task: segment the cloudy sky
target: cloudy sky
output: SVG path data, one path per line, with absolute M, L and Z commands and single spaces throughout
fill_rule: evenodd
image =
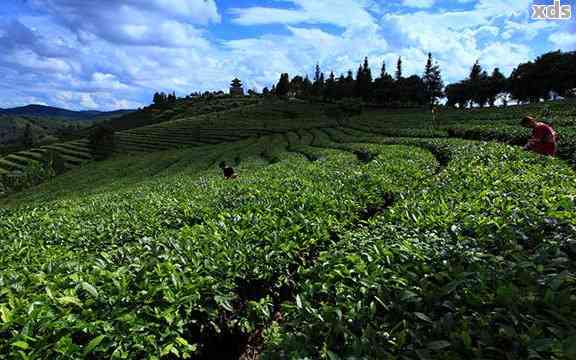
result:
M 576 20 L 562 21 L 530 20 L 531 4 L 552 4 L 551 0 L 291 0 L 0 0 L 0 107 L 11 107 L 34 103 L 76 109 L 110 110 L 148 105 L 154 91 L 175 91 L 181 96 L 197 90 L 224 90 L 234 76 L 241 78 L 248 88 L 260 89 L 273 83 L 283 71 L 291 74 L 311 74 L 317 61 L 324 71 L 344 72 L 356 68 L 365 55 L 376 73 L 385 60 L 391 73 L 398 56 L 403 56 L 405 74 L 421 73 L 429 50 L 439 63 L 446 84 L 464 78 L 476 58 L 489 70 L 498 65 L 507 75 L 517 64 L 552 50 L 572 50 L 576 48 Z M 576 0 L 563 0 L 563 4 L 571 4 L 576 13 Z

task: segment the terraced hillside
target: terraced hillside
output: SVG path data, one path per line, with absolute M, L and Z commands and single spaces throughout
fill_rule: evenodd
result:
M 570 359 L 576 356 L 574 323 L 576 208 L 576 172 L 564 161 L 529 154 L 513 146 L 456 139 L 420 137 L 392 137 L 379 134 L 384 131 L 375 123 L 343 128 L 318 118 L 315 128 L 285 127 L 283 133 L 271 133 L 219 144 L 119 156 L 112 160 L 87 164 L 37 187 L 4 199 L 0 214 L 0 276 L 0 358 L 137 358 L 254 359 L 258 358 L 485 359 Z M 217 166 L 223 159 L 234 165 L 241 178 L 224 181 Z
M 135 128 L 157 124 L 182 118 L 188 118 L 207 114 L 220 112 L 257 104 L 261 101 L 259 98 L 245 97 L 231 97 L 227 96 L 219 97 L 214 97 L 205 97 L 185 98 L 179 99 L 174 103 L 156 106 L 150 106 L 133 113 L 117 118 L 111 119 L 102 123 L 111 127 L 116 131 L 130 130 Z M 89 135 L 85 131 L 84 136 Z
M 283 133 L 293 128 L 318 126 L 324 124 L 330 124 L 334 122 L 325 115 L 325 111 L 334 106 L 326 105 L 316 105 L 269 100 L 264 104 L 254 105 L 253 100 L 231 99 L 217 101 L 209 109 L 220 111 L 202 115 L 196 115 L 209 108 L 204 107 L 197 109 L 175 113 L 178 108 L 167 110 L 175 120 L 162 122 L 157 124 L 116 132 L 114 149 L 93 148 L 87 139 L 82 139 L 58 144 L 54 144 L 8 155 L 0 159 L 0 174 L 7 174 L 14 171 L 24 171 L 30 163 L 41 159 L 43 154 L 50 150 L 60 154 L 68 170 L 95 159 L 95 152 L 111 150 L 117 154 L 151 152 L 184 147 L 192 147 L 236 141 L 241 139 L 268 134 Z M 114 120 L 123 126 L 127 126 L 124 118 Z M 139 113 L 127 115 L 132 118 Z

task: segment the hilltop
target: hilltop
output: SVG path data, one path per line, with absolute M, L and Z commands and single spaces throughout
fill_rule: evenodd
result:
M 24 116 L 29 117 L 47 118 L 52 118 L 76 120 L 93 120 L 96 118 L 109 118 L 124 115 L 134 111 L 132 110 L 119 110 L 106 112 L 100 111 L 76 111 L 41 105 L 32 104 L 25 106 L 7 109 L 0 108 L 0 115 L 9 116 L 20 117 Z

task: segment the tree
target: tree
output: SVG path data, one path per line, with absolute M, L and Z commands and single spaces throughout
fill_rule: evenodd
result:
M 278 85 L 276 88 L 276 95 L 279 96 L 287 96 L 290 91 L 290 83 L 289 74 L 285 73 L 281 75 Z
M 394 96 L 396 86 L 394 80 L 391 75 L 386 72 L 386 65 L 384 61 L 381 70 L 380 77 L 375 80 L 373 86 L 373 96 L 375 101 L 380 104 L 389 104 Z
M 354 96 L 357 97 L 362 97 L 362 89 L 364 81 L 363 70 L 362 66 L 360 65 L 357 71 L 356 76 L 356 80 L 354 90 Z
M 494 106 L 496 99 L 504 93 L 506 92 L 507 88 L 507 80 L 505 76 L 500 72 L 499 68 L 495 68 L 489 80 L 489 85 L 488 102 L 491 107 Z
M 467 93 L 468 93 L 467 86 L 467 82 L 465 81 L 456 83 L 446 86 L 445 92 L 447 99 L 446 105 L 450 107 L 454 107 L 458 106 L 459 108 L 463 108 L 467 107 L 468 102 L 468 98 Z
M 427 98 L 425 86 L 421 78 L 417 75 L 413 75 L 407 78 L 401 78 L 397 83 L 396 91 L 398 92 L 400 102 L 406 106 L 423 105 L 427 102 Z
M 295 94 L 295 96 L 301 97 L 303 96 L 304 82 L 304 78 L 301 76 L 296 76 L 291 80 L 290 85 L 290 91 Z
M 482 107 L 488 102 L 489 94 L 489 78 L 486 72 L 482 68 L 478 60 L 473 64 L 468 78 L 467 91 L 467 97 L 471 100 L 472 104 L 475 103 Z
M 342 97 L 345 98 L 349 98 L 354 96 L 355 86 L 355 82 L 352 70 L 349 70 L 345 79 L 344 83 L 341 84 L 341 89 Z
M 268 87 L 264 87 L 262 91 L 262 93 L 264 96 L 268 96 L 270 95 L 270 91 Z
M 526 62 L 528 63 L 521 64 L 515 69 L 512 72 L 510 76 L 509 88 L 512 98 L 518 101 L 523 102 L 529 101 L 530 103 L 537 102 L 544 94 L 544 92 L 536 80 L 538 79 L 538 66 L 533 62 Z
M 402 61 L 400 56 L 397 63 L 397 67 L 396 71 L 395 76 L 396 81 L 399 81 L 402 77 Z
M 479 60 L 476 60 L 476 61 L 472 67 L 470 73 L 469 77 L 468 77 L 472 82 L 477 81 L 480 79 L 480 76 L 482 72 L 482 68 L 480 64 L 479 65 Z
M 25 126 L 23 134 L 23 139 L 22 141 L 23 145 L 26 149 L 31 148 L 34 144 L 34 138 L 33 134 L 32 129 L 29 123 L 28 122 Z
M 311 80 L 309 78 L 307 74 L 303 82 L 303 86 L 302 90 L 303 96 L 308 97 L 312 94 L 313 85 Z
M 153 99 L 154 105 L 159 106 L 161 106 L 167 103 L 168 101 L 168 96 L 163 92 L 159 92 L 161 93 L 156 92 L 154 95 Z
M 321 96 L 323 92 L 324 84 L 324 75 L 321 71 L 319 64 L 317 64 L 315 70 L 314 80 L 313 87 L 312 91 L 314 96 Z
M 326 99 L 330 99 L 331 100 L 336 98 L 337 97 L 337 93 L 336 88 L 337 85 L 335 77 L 334 72 L 331 72 L 325 84 L 324 98 Z
M 565 53 L 561 51 L 554 51 L 539 56 L 534 62 L 535 67 L 534 72 L 530 74 L 530 78 L 534 84 L 538 89 L 539 97 L 547 100 L 552 97 L 557 95 L 564 96 L 569 95 L 570 91 L 576 88 L 576 52 L 571 52 Z
M 427 100 L 429 104 L 434 105 L 436 104 L 438 98 L 443 97 L 443 91 L 444 85 L 441 77 L 440 70 L 438 64 L 433 65 L 432 60 L 432 55 L 433 54 L 429 53 L 427 63 L 425 67 L 424 75 L 422 79 L 425 88 Z
M 480 107 L 484 107 L 489 101 L 491 84 L 490 83 L 491 80 L 487 72 L 484 69 L 480 75 L 479 83 L 478 81 L 476 98 L 475 100 Z
M 89 142 L 92 152 L 95 156 L 96 160 L 101 160 L 106 158 L 110 156 L 113 152 L 115 148 L 115 133 L 114 128 L 106 124 L 98 124 L 91 129 L 89 137 Z
M 370 96 L 372 84 L 372 76 L 370 66 L 369 68 L 368 58 L 366 57 L 362 65 L 360 65 L 357 74 L 355 88 L 354 92 L 356 97 L 360 97 L 366 101 Z

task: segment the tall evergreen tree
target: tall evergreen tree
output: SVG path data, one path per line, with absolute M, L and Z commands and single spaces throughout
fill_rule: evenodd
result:
M 427 62 L 422 80 L 424 84 L 426 93 L 427 101 L 432 105 L 436 105 L 437 99 L 443 96 L 443 91 L 444 85 L 441 76 L 440 70 L 438 65 L 432 63 L 432 55 L 433 54 L 429 53 Z
M 397 63 L 397 67 L 395 75 L 395 78 L 398 82 L 402 77 L 402 60 L 400 56 Z
M 485 105 L 484 96 L 484 92 L 485 80 L 483 74 L 485 73 L 480 65 L 478 60 L 476 60 L 471 69 L 467 82 L 467 93 L 468 97 L 471 101 L 471 106 L 475 103 L 483 107 L 483 102 Z
M 313 88 L 313 95 L 316 96 L 322 96 L 324 85 L 324 75 L 321 71 L 319 64 L 317 64 L 315 70 Z
M 335 99 L 337 94 L 336 93 L 336 87 L 337 85 L 335 76 L 333 72 L 331 72 L 328 78 L 325 83 L 325 87 L 324 96 L 325 99 Z
M 362 89 L 364 81 L 364 74 L 362 65 L 361 64 L 358 68 L 356 76 L 356 80 L 354 90 L 354 96 L 357 97 L 362 97 Z
M 394 80 L 391 75 L 387 73 L 386 68 L 385 62 L 384 61 L 381 69 L 380 78 L 376 79 L 373 86 L 373 96 L 376 102 L 380 104 L 388 104 L 390 103 L 395 92 L 395 85 Z
M 319 63 L 317 63 L 315 69 L 314 79 L 314 83 L 315 83 L 319 82 L 321 73 L 321 69 Z
M 369 66 L 368 59 L 366 56 L 364 61 L 363 68 L 366 83 L 369 84 L 371 84 L 373 80 L 372 74 L 371 70 Z
M 384 60 L 382 66 L 380 76 L 381 79 L 385 78 L 386 74 L 387 76 L 386 68 L 386 64 Z
M 365 101 L 369 98 L 371 90 L 372 84 L 372 75 L 367 56 L 364 60 L 363 64 L 359 67 L 357 75 L 355 90 L 355 95 L 364 99 Z

